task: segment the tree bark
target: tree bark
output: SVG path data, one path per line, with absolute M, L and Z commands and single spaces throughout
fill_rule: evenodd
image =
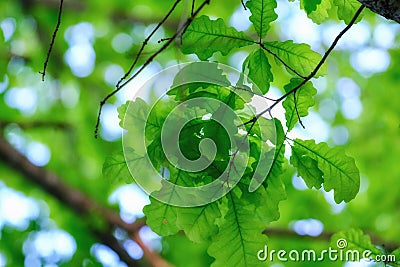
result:
M 398 0 L 357 0 L 361 3 L 374 12 L 386 18 L 387 19 L 395 21 L 400 24 L 400 1 Z

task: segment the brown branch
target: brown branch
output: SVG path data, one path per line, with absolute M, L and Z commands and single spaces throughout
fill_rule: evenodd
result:
M 139 235 L 138 232 L 135 232 L 130 235 L 133 240 L 135 241 L 142 250 L 146 259 L 151 259 L 153 266 L 158 267 L 171 267 L 171 265 L 163 259 L 156 253 L 148 248 Z
M 209 4 L 210 0 L 205 0 L 196 10 L 192 16 L 186 20 L 186 22 L 180 27 L 170 39 L 166 41 L 162 47 L 160 48 L 146 60 L 142 66 L 128 79 L 117 87 L 102 100 L 100 101 L 99 110 L 97 117 L 94 134 L 95 138 L 97 138 L 100 123 L 100 119 L 102 111 L 103 106 L 107 101 L 124 87 L 131 81 L 137 77 L 153 60 L 155 58 L 167 48 L 172 44 L 176 37 L 181 36 L 186 30 L 189 26 L 193 20 L 205 6 Z
M 38 72 L 42 75 L 42 81 L 44 81 L 46 73 L 47 66 L 50 58 L 51 53 L 53 49 L 58 30 L 59 30 L 61 22 L 61 17 L 62 13 L 63 5 L 64 0 L 60 0 L 59 10 L 58 15 L 57 23 L 54 31 L 53 34 L 50 44 L 44 64 L 42 72 Z
M 118 227 L 124 230 L 130 235 L 135 235 L 144 224 L 144 220 L 137 220 L 134 224 L 129 224 L 122 220 L 117 213 L 110 209 L 102 206 L 92 199 L 63 182 L 61 178 L 46 170 L 31 163 L 25 156 L 20 153 L 2 137 L 0 137 L 0 160 L 16 171 L 20 173 L 29 181 L 37 185 L 45 191 L 56 198 L 71 209 L 78 214 L 83 216 L 98 215 L 105 220 L 107 224 L 114 227 Z M 153 257 L 147 257 L 146 260 L 156 267 L 161 262 L 165 262 L 164 266 L 168 266 L 166 262 L 157 254 L 154 252 L 150 255 Z M 106 244 L 113 248 L 113 244 Z M 145 254 L 146 257 L 151 254 Z M 120 255 L 122 259 L 125 256 Z
M 132 259 L 128 253 L 125 249 L 115 237 L 115 236 L 110 233 L 111 232 L 103 231 L 99 231 L 93 228 L 92 232 L 97 238 L 98 240 L 104 244 L 105 244 L 118 254 L 118 257 L 119 255 L 121 261 L 125 262 L 128 266 L 133 266 L 138 267 L 145 266 L 138 261 L 133 259 Z

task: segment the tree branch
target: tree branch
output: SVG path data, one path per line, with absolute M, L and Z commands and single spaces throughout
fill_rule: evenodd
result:
M 97 238 L 100 242 L 107 245 L 119 255 L 121 261 L 125 262 L 128 266 L 132 266 L 139 267 L 143 266 L 144 267 L 145 266 L 138 261 L 132 259 L 125 249 L 115 237 L 115 236 L 110 233 L 111 232 L 104 231 L 100 231 L 93 229 L 92 232 Z
M 338 34 L 320 61 L 311 73 L 300 83 L 292 89 L 279 98 L 269 107 L 262 111 L 250 120 L 243 124 L 245 125 L 250 124 L 250 122 L 253 126 L 259 118 L 266 113 L 270 113 L 273 108 L 283 100 L 290 95 L 298 90 L 305 84 L 315 76 L 337 44 L 338 42 L 345 33 L 352 27 L 359 16 L 365 7 L 365 6 L 362 5 L 356 12 L 349 24 Z
M 368 8 L 375 13 L 376 13 L 388 19 L 396 21 L 398 23 L 400 23 L 400 1 L 396 0 L 358 0 L 359 2 Z
M 101 101 L 100 100 L 99 111 L 97 117 L 94 134 L 95 138 L 97 138 L 101 115 L 103 106 L 107 101 L 124 87 L 131 81 L 137 77 L 153 60 L 155 58 L 167 48 L 171 45 L 176 38 L 184 33 L 189 26 L 193 20 L 200 12 L 205 6 L 209 4 L 210 0 L 205 0 L 186 21 L 175 33 L 170 39 L 166 40 L 165 44 L 158 50 L 148 58 L 140 68 L 128 79 L 122 83 L 118 86 Z
M 180 0 L 176 0 L 172 7 L 167 13 L 165 16 L 157 25 L 153 30 L 146 38 L 143 42 L 133 62 L 126 73 L 120 79 L 117 83 L 116 88 L 119 88 L 121 84 L 131 73 L 142 53 L 147 44 L 150 39 L 165 22 L 175 9 L 177 5 L 182 1 Z
M 42 72 L 38 72 L 42 75 L 42 81 L 44 81 L 46 73 L 47 66 L 50 58 L 51 53 L 53 49 L 53 47 L 61 22 L 61 17 L 62 13 L 63 5 L 64 0 L 60 0 L 59 10 L 58 15 L 57 23 L 54 31 L 53 34 L 50 44 L 44 64 Z
M 92 199 L 75 189 L 66 184 L 56 175 L 46 170 L 31 163 L 25 156 L 20 153 L 3 138 L 0 135 L 0 160 L 24 176 L 29 181 L 36 184 L 45 191 L 56 198 L 62 203 L 66 205 L 79 215 L 88 215 L 98 214 L 102 218 L 110 225 L 114 227 L 118 227 L 126 231 L 130 236 L 134 236 L 138 234 L 138 230 L 144 225 L 144 220 L 137 220 L 134 224 L 129 224 L 124 221 L 111 209 L 101 206 Z M 152 251 L 143 244 L 137 244 L 141 247 L 143 251 L 149 251 L 145 256 L 147 261 L 148 261 L 154 266 L 159 266 L 161 262 L 166 264 L 162 266 L 169 266 L 167 262 L 161 258 L 158 254 Z M 106 244 L 118 252 L 118 248 L 116 248 L 114 242 Z M 126 255 L 120 255 L 121 259 L 125 258 Z M 105 237 L 104 232 L 101 236 Z M 110 240 L 108 235 L 108 240 Z

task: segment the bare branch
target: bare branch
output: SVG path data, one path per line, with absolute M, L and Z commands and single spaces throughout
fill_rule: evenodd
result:
M 53 49 L 58 30 L 59 30 L 61 22 L 61 18 L 63 7 L 64 0 L 60 0 L 59 10 L 58 15 L 57 23 L 54 31 L 53 34 L 51 41 L 43 67 L 43 71 L 39 72 L 42 76 L 42 81 L 44 81 L 46 73 L 47 66 L 50 58 L 51 53 Z
M 150 250 L 144 243 L 140 236 L 139 236 L 138 232 L 134 232 L 136 233 L 131 234 L 131 237 L 138 245 L 143 251 L 145 257 L 156 267 L 171 267 L 171 265 L 162 258 L 161 258 L 159 254 L 155 253 L 155 252 Z
M 133 62 L 126 73 L 124 75 L 117 83 L 116 88 L 119 88 L 121 83 L 130 75 L 133 69 L 142 53 L 147 44 L 150 39 L 164 23 L 172 13 L 175 9 L 177 5 L 182 1 L 180 0 L 176 0 L 172 7 L 169 11 L 165 16 L 158 24 L 153 30 L 147 37 L 143 42 L 142 45 Z
M 210 0 L 205 0 L 196 10 L 193 15 L 189 18 L 187 20 L 176 32 L 170 39 L 166 41 L 162 47 L 149 57 L 139 69 L 128 79 L 117 87 L 101 101 L 100 100 L 99 111 L 97 117 L 97 121 L 95 127 L 94 135 L 97 139 L 99 127 L 101 114 L 103 106 L 107 101 L 124 87 L 131 81 L 137 77 L 153 60 L 155 58 L 167 48 L 172 44 L 176 37 L 184 33 L 189 26 L 193 20 L 205 6 L 209 4 Z
M 191 16 L 193 16 L 194 15 L 195 1 L 196 0 L 192 0 L 191 12 Z
M 247 8 L 244 2 L 244 0 L 241 0 L 241 3 L 245 11 L 246 9 L 247 11 Z

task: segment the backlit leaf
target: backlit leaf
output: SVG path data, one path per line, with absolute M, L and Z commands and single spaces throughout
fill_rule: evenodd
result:
M 252 14 L 249 18 L 261 39 L 265 37 L 270 27 L 270 23 L 277 19 L 277 15 L 274 10 L 277 6 L 276 0 L 251 0 L 246 2 L 246 5 L 250 10 Z
M 331 237 L 331 247 L 335 249 L 342 249 L 345 251 L 353 250 L 351 251 L 358 251 L 359 258 L 362 259 L 364 254 L 367 250 L 371 252 L 367 257 L 371 257 L 374 255 L 382 255 L 382 251 L 381 251 L 371 243 L 371 240 L 369 236 L 363 233 L 363 231 L 359 229 L 349 229 L 338 232 Z M 355 262 L 360 260 L 354 259 Z
M 338 7 L 337 8 L 337 12 L 339 19 L 344 20 L 344 21 L 348 25 L 351 20 L 358 9 L 360 8 L 361 4 L 359 1 L 355 0 L 333 0 L 333 4 Z M 362 20 L 361 19 L 361 15 L 357 20 L 358 21 Z
M 317 91 L 313 86 L 312 82 L 308 82 L 305 84 L 296 91 L 296 95 L 293 93 L 286 98 L 282 104 L 285 109 L 286 125 L 288 127 L 288 131 L 292 130 L 295 125 L 298 121 L 298 115 L 297 117 L 296 107 L 300 117 L 304 117 L 308 115 L 308 109 L 314 105 L 315 101 L 313 97 L 317 92 Z M 284 86 L 285 92 L 288 92 L 294 88 L 302 82 L 302 79 L 297 78 L 293 78 L 288 85 Z M 296 98 L 296 103 L 294 101 Z
M 355 163 L 354 159 L 346 155 L 340 147 L 331 148 L 325 143 L 316 144 L 314 140 L 304 140 L 294 139 L 294 146 L 299 157 L 307 156 L 317 161 L 319 170 L 323 172 L 324 184 L 324 188 L 327 192 L 333 189 L 335 202 L 339 203 L 343 201 L 348 202 L 354 198 L 359 191 L 360 181 L 360 176 L 359 171 Z
M 212 238 L 212 242 L 208 249 L 208 254 L 216 259 L 215 260 L 211 267 L 240 266 L 259 266 L 260 262 L 257 257 L 257 251 L 263 248 L 267 241 L 267 237 L 261 233 L 266 228 L 266 224 L 257 214 L 256 205 L 246 199 L 240 197 L 239 188 L 235 187 L 227 196 L 228 200 L 228 211 L 221 224 L 218 234 Z M 258 196 L 255 193 L 253 197 Z
M 262 49 L 258 49 L 250 54 L 247 58 L 245 62 L 249 71 L 248 76 L 254 84 L 255 83 L 258 88 L 263 93 L 261 94 L 265 94 L 269 91 L 270 84 L 273 80 L 273 75 L 271 71 L 271 66 L 269 63 L 264 51 Z
M 182 52 L 186 54 L 195 53 L 201 60 L 205 60 L 211 57 L 214 53 L 219 51 L 222 55 L 226 55 L 233 49 L 253 44 L 252 39 L 242 32 L 238 31 L 232 27 L 227 27 L 224 21 L 220 18 L 216 20 L 212 20 L 206 16 L 201 16 L 201 17 L 194 19 L 186 31 L 182 38 L 183 44 L 181 48 Z
M 265 42 L 264 46 L 272 52 L 274 53 L 293 69 L 297 71 L 300 75 L 304 76 L 308 76 L 315 68 L 322 58 L 320 54 L 311 50 L 310 46 L 307 44 L 297 44 L 290 40 L 282 42 Z M 317 73 L 316 77 L 326 74 L 327 69 L 323 66 Z M 283 63 L 277 60 L 278 65 Z M 286 67 L 290 73 L 292 71 Z

